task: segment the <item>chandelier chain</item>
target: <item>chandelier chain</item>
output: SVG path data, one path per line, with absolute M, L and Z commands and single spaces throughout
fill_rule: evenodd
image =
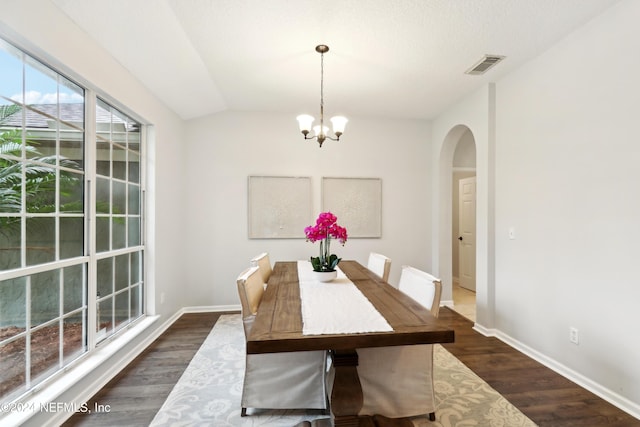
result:
M 321 94 L 320 105 L 320 133 L 324 134 L 323 120 L 324 112 L 324 105 L 323 92 L 324 80 L 323 75 L 324 77 L 324 54 L 322 51 L 321 56 L 321 81 L 320 90 Z

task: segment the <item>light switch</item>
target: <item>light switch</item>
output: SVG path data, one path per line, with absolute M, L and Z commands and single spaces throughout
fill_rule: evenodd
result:
M 508 231 L 509 238 L 510 240 L 514 240 L 515 238 L 515 229 L 514 227 L 510 227 Z

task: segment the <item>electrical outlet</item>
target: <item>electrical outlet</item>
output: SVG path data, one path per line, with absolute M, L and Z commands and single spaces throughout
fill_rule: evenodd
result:
M 570 327 L 569 334 L 569 338 L 570 342 L 575 344 L 578 345 L 579 343 L 579 333 L 578 329 L 574 327 Z

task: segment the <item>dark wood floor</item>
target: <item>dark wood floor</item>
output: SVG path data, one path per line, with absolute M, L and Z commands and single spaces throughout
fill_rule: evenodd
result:
M 455 330 L 456 342 L 444 346 L 537 424 L 542 427 L 625 427 L 640 426 L 640 420 L 636 419 L 512 348 L 495 338 L 488 338 L 472 330 L 473 323 L 448 308 L 441 308 L 440 318 L 450 323 Z M 147 349 L 88 402 L 90 409 L 94 404 L 110 405 L 110 413 L 75 414 L 64 426 L 148 426 L 195 353 L 220 315 L 225 313 L 200 313 L 184 315 Z
M 140 355 L 94 396 L 88 401 L 88 408 L 94 408 L 96 404 L 104 406 L 109 405 L 110 412 L 93 412 L 89 414 L 75 414 L 62 426 L 148 426 L 153 419 L 217 320 L 222 313 L 190 313 L 182 316 L 157 339 Z
M 474 331 L 472 322 L 449 309 L 445 308 L 440 310 L 439 318 L 450 322 L 455 330 L 455 343 L 442 345 L 538 425 L 542 427 L 614 427 L 625 427 L 640 426 L 640 421 L 631 416 L 509 346 L 496 338 L 488 338 Z

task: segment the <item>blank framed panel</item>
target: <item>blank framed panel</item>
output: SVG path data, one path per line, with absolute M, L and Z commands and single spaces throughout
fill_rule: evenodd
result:
M 346 178 L 322 177 L 322 211 L 330 211 L 338 217 L 338 223 L 347 229 L 349 238 L 380 238 L 382 234 L 381 226 L 382 222 L 382 182 L 380 178 Z
M 313 222 L 311 177 L 248 176 L 248 238 L 253 239 L 305 238 L 304 229 Z

